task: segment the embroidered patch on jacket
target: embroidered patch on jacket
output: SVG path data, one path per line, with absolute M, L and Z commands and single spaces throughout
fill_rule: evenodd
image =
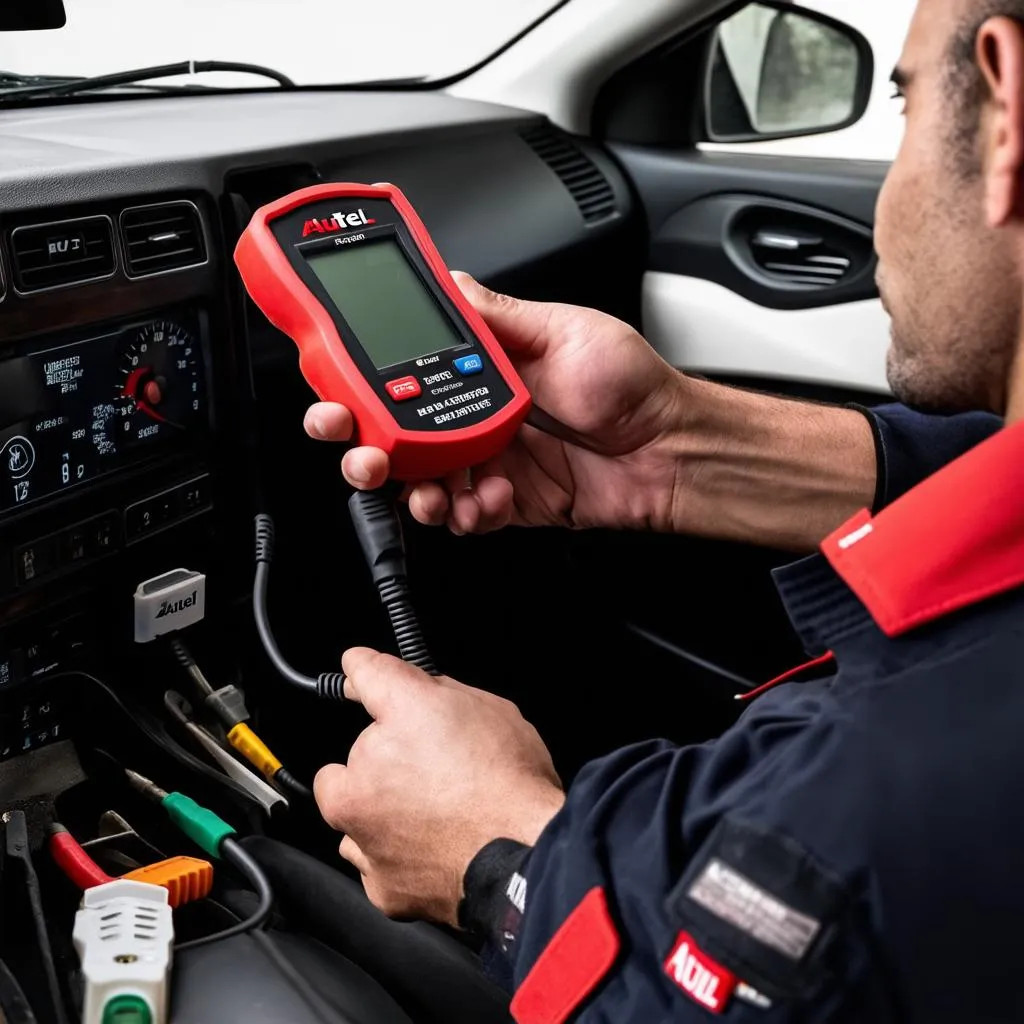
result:
M 727 969 L 703 952 L 692 937 L 687 932 L 681 932 L 672 951 L 665 963 L 665 971 L 678 987 L 692 999 L 715 1014 L 722 1014 L 737 983 L 737 978 Z
M 838 877 L 817 862 L 802 845 L 789 837 L 758 825 L 724 818 L 697 852 L 668 898 L 666 909 L 674 926 L 694 937 L 704 952 L 767 1000 L 807 995 L 820 984 L 829 970 L 828 955 L 849 900 L 846 887 Z

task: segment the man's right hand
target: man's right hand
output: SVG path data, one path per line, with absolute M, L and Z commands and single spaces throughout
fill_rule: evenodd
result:
M 660 358 L 639 334 L 623 322 L 595 310 L 561 304 L 529 302 L 493 293 L 465 274 L 455 274 L 457 283 L 490 327 L 520 373 L 536 404 L 584 439 L 592 451 L 557 439 L 527 425 L 522 427 L 511 445 L 490 463 L 442 481 L 420 481 L 407 491 L 412 516 L 426 524 L 447 523 L 455 533 L 482 532 L 510 524 L 629 527 L 671 530 L 678 455 L 666 441 L 679 424 L 685 399 L 685 378 Z M 368 489 L 380 486 L 388 476 L 388 456 L 378 449 L 358 447 L 347 452 L 342 461 L 344 476 L 355 488 Z M 317 439 L 347 441 L 353 432 L 352 418 L 346 407 L 321 402 L 310 408 L 305 421 L 307 433 Z

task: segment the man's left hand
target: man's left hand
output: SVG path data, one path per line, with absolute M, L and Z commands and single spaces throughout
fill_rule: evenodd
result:
M 359 647 L 346 652 L 342 664 L 346 673 L 345 696 L 362 704 L 374 720 L 351 746 L 347 765 L 327 765 L 317 775 L 314 787 L 317 803 L 327 823 L 346 834 L 340 845 L 340 854 L 358 869 L 370 900 L 389 916 L 427 918 L 455 925 L 464 874 L 475 854 L 494 838 L 510 838 L 531 846 L 565 800 L 549 754 L 538 734 L 510 701 L 443 676 L 435 677 L 393 657 Z

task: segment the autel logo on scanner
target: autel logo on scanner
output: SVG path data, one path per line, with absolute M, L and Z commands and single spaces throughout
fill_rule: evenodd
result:
M 362 208 L 354 212 L 346 213 L 336 212 L 329 218 L 319 219 L 310 219 L 305 222 L 302 233 L 303 238 L 313 234 L 323 234 L 341 230 L 347 227 L 358 227 L 375 223 L 375 219 L 367 217 Z

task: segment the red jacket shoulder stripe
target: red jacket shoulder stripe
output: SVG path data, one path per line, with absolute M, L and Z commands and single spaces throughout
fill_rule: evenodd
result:
M 610 915 L 604 890 L 599 887 L 592 888 L 562 924 L 533 966 L 515 994 L 510 1007 L 512 1016 L 518 1024 L 563 1024 L 605 976 L 617 958 L 620 948 L 620 938 Z

